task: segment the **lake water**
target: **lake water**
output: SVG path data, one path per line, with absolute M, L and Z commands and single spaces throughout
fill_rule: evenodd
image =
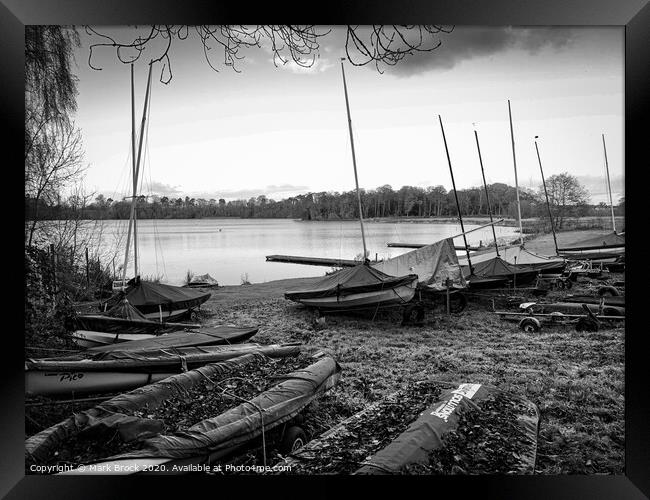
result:
M 351 259 L 363 252 L 359 221 L 302 221 L 286 219 L 224 219 L 148 220 L 138 221 L 138 240 L 140 276 L 159 276 L 162 282 L 178 285 L 183 284 L 188 270 L 196 274 L 208 273 L 222 285 L 240 285 L 245 274 L 252 283 L 299 277 L 323 276 L 329 267 L 267 262 L 264 257 L 273 254 Z M 387 248 L 386 242 L 431 243 L 460 233 L 460 224 L 393 223 L 365 222 L 366 243 L 372 260 L 389 258 L 409 251 L 403 248 Z M 128 221 L 112 221 L 104 221 L 104 244 L 120 239 L 124 243 Z M 469 244 L 474 245 L 492 240 L 492 230 L 488 227 L 467 235 Z M 497 227 L 497 237 L 515 236 L 513 227 Z M 116 266 L 123 263 L 124 253 L 121 249 L 115 261 Z M 462 245 L 462 237 L 454 239 L 457 245 Z M 130 262 L 128 276 L 133 276 L 133 268 Z M 466 230 L 479 226 L 465 225 Z

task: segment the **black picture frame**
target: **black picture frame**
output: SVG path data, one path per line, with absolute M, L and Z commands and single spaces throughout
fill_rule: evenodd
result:
M 235 494 L 249 496 L 254 489 L 266 496 L 327 496 L 414 495 L 493 498 L 617 498 L 643 498 L 650 495 L 650 405 L 646 381 L 650 370 L 642 344 L 646 334 L 641 290 L 647 266 L 642 267 L 641 235 L 633 231 L 643 223 L 632 225 L 627 238 L 627 262 L 630 270 L 638 266 L 638 276 L 629 272 L 627 302 L 625 389 L 625 476 L 529 476 L 361 477 L 230 477 L 210 478 L 193 476 L 178 478 L 172 483 L 166 478 L 24 476 L 24 392 L 21 323 L 14 315 L 20 305 L 8 306 L 20 290 L 14 283 L 23 283 L 18 265 L 10 265 L 6 314 L 11 321 L 4 322 L 1 400 L 3 408 L 0 419 L 0 494 L 10 498 L 117 498 L 133 496 L 144 485 L 148 496 L 158 495 L 161 489 L 168 493 L 197 496 L 207 487 L 210 497 Z M 647 170 L 646 127 L 650 88 L 650 7 L 647 0 L 553 0 L 546 1 L 498 0 L 412 1 L 405 3 L 355 1 L 328 2 L 326 12 L 313 16 L 327 24 L 378 24 L 393 21 L 418 24 L 565 26 L 620 26 L 625 28 L 625 143 L 626 183 L 628 219 L 633 220 L 642 209 L 633 192 L 642 188 L 643 170 Z M 24 121 L 24 25 L 31 24 L 115 25 L 172 22 L 176 24 L 223 24 L 253 18 L 260 20 L 296 18 L 305 11 L 297 4 L 261 4 L 255 7 L 255 16 L 243 16 L 252 6 L 242 3 L 219 4 L 197 0 L 142 0 L 137 2 L 85 0 L 0 0 L 0 49 L 2 65 L 1 116 L 5 125 L 4 172 L 13 176 L 6 186 L 7 191 L 20 196 L 12 182 L 19 183 L 19 168 Z M 15 245 L 16 254 L 7 254 L 5 261 L 20 262 L 19 247 Z M 22 223 L 11 228 L 12 239 L 18 240 Z

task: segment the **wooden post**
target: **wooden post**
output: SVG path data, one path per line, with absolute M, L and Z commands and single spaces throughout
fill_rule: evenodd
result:
M 57 286 L 56 279 L 56 257 L 54 248 L 54 244 L 50 244 L 50 253 L 52 273 L 52 291 L 53 295 L 56 295 Z
M 90 286 L 89 273 L 89 258 L 88 249 L 86 246 L 85 250 L 86 266 L 86 274 L 87 288 L 91 287 Z
M 450 316 L 450 280 L 448 277 L 445 282 L 446 286 L 446 300 L 447 316 Z

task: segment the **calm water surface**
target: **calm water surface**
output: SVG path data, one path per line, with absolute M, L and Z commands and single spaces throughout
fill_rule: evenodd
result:
M 179 285 L 183 283 L 188 270 L 196 274 L 208 273 L 222 285 L 240 285 L 245 274 L 252 283 L 299 277 L 322 276 L 330 267 L 266 262 L 265 257 L 274 254 L 351 259 L 363 252 L 359 221 L 317 221 L 307 222 L 284 219 L 175 219 L 171 220 L 138 220 L 138 240 L 140 275 L 160 277 L 162 282 Z M 386 259 L 406 252 L 410 249 L 385 247 L 387 242 L 429 243 L 461 233 L 459 224 L 394 223 L 365 222 L 366 242 L 371 258 Z M 121 240 L 123 250 L 128 221 L 104 221 L 104 242 Z M 467 235 L 471 246 L 492 239 L 492 230 L 488 227 Z M 515 235 L 512 227 L 497 227 L 497 237 Z M 120 250 L 115 266 L 123 263 L 124 251 Z M 127 275 L 133 275 L 132 258 Z M 462 245 L 462 237 L 454 239 L 457 245 Z M 467 231 L 477 225 L 465 225 Z

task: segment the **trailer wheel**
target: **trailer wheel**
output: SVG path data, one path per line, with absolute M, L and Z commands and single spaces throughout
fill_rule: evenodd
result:
M 450 295 L 450 312 L 455 313 L 460 313 L 466 308 L 467 304 L 467 297 L 463 294 L 458 292 Z
M 620 295 L 618 291 L 615 287 L 611 286 L 603 286 L 605 287 L 600 287 L 598 291 L 599 296 L 603 297 L 604 296 L 618 296 Z
M 533 333 L 538 332 L 541 328 L 541 324 L 537 318 L 528 317 L 521 320 L 519 324 L 519 328 L 523 331 L 529 333 Z
M 420 304 L 410 304 L 405 307 L 403 314 L 402 322 L 402 326 L 412 324 L 421 325 L 424 319 L 424 307 Z
M 282 454 L 286 455 L 299 449 L 307 443 L 307 438 L 303 429 L 298 426 L 290 426 L 284 433 L 279 449 Z
M 589 318 L 580 318 L 576 324 L 575 330 L 578 332 L 597 332 L 599 328 L 598 323 Z
M 557 289 L 561 290 L 565 289 L 565 282 L 562 280 L 558 280 L 557 279 L 556 284 Z
M 565 279 L 567 280 L 564 280 L 565 287 L 567 290 L 572 288 L 573 285 L 571 280 L 569 279 Z
M 603 315 L 608 316 L 622 316 L 620 309 L 613 307 L 609 306 L 605 306 L 603 309 Z

